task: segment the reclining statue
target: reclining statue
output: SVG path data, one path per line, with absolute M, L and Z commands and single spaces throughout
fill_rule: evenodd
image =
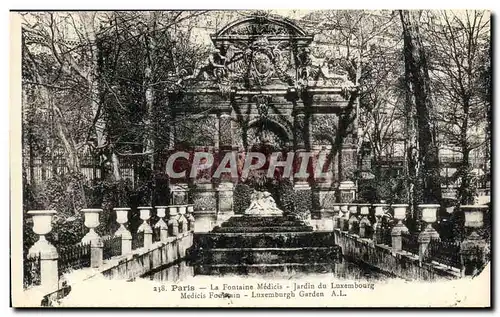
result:
M 279 209 L 276 205 L 276 203 L 270 193 L 266 191 L 262 192 L 260 191 L 254 190 L 251 197 L 251 203 L 249 207 L 245 211 L 244 215 L 257 216 L 283 216 L 283 211 Z

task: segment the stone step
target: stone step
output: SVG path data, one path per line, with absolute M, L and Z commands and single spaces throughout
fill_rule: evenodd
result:
M 224 227 L 229 227 L 233 226 L 242 227 L 256 227 L 260 226 L 262 227 L 285 226 L 305 226 L 304 222 L 291 216 L 269 217 L 240 216 L 233 216 L 221 225 Z
M 286 263 L 282 264 L 248 264 L 232 265 L 225 264 L 199 265 L 194 267 L 194 275 L 220 275 L 231 274 L 248 275 L 255 274 L 260 276 L 261 278 L 263 274 L 271 274 L 298 275 L 315 273 L 320 274 L 337 272 L 342 264 L 338 263 L 316 263 L 312 264 L 308 263 Z
M 298 232 L 313 231 L 313 226 L 274 226 L 252 227 L 220 227 L 218 226 L 213 229 L 213 232 L 226 233 L 238 233 L 263 232 L 261 233 L 268 232 Z
M 273 264 L 296 263 L 334 263 L 339 260 L 342 255 L 341 247 L 336 246 L 330 246 L 326 247 L 308 247 L 286 248 L 229 248 L 199 249 L 196 253 L 195 265 L 230 264 Z
M 263 227 L 282 226 L 286 227 L 303 226 L 307 226 L 304 222 L 297 220 L 291 220 L 275 221 L 277 220 L 267 221 L 268 220 L 254 221 L 242 220 L 240 221 L 229 221 L 222 223 L 221 227 Z
M 319 232 L 293 232 L 241 233 L 203 233 L 195 234 L 193 244 L 197 248 L 209 249 L 214 248 L 273 248 L 288 247 L 288 248 L 309 246 L 307 247 L 326 247 L 335 245 L 335 240 L 333 232 Z

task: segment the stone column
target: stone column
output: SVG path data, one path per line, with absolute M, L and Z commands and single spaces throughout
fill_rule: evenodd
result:
M 483 227 L 484 223 L 484 214 L 489 207 L 485 205 L 463 205 L 459 208 L 464 211 L 465 217 L 465 228 L 471 231 L 471 232 L 462 242 L 460 246 L 460 253 L 462 265 L 461 274 L 463 276 L 478 274 L 486 262 L 486 251 L 487 245 L 485 239 L 478 234 L 477 230 Z
M 155 225 L 154 226 L 154 227 L 159 229 L 160 231 L 160 241 L 162 242 L 166 242 L 168 238 L 168 226 L 164 219 L 166 215 L 166 210 L 169 206 L 156 206 L 157 211 L 157 215 L 159 219 Z
M 383 242 L 382 233 L 382 219 L 383 215 L 387 212 L 389 205 L 384 203 L 380 203 L 372 205 L 375 207 L 375 212 L 376 222 L 374 225 L 374 230 L 373 239 L 375 244 L 380 244 Z
M 115 236 L 121 236 L 121 252 L 123 256 L 132 252 L 132 236 L 129 230 L 124 226 L 128 221 L 128 214 L 131 209 L 126 207 L 124 208 L 114 208 L 117 217 L 117 221 L 120 225 L 119 229 L 115 232 Z
M 140 212 L 140 219 L 144 221 L 143 222 L 139 227 L 138 229 L 138 233 L 143 233 L 144 235 L 144 247 L 148 248 L 152 246 L 153 241 L 152 240 L 152 236 L 153 232 L 151 227 L 148 221 L 150 219 L 151 215 L 151 207 L 138 207 L 138 208 Z
M 91 267 L 96 268 L 101 266 L 103 262 L 103 247 L 104 245 L 101 237 L 95 232 L 95 228 L 99 225 L 99 215 L 102 211 L 102 209 L 81 209 L 85 217 L 85 227 L 89 228 L 89 232 L 82 238 L 81 242 L 85 244 L 90 243 L 91 249 Z
M 188 221 L 188 230 L 190 231 L 194 231 L 195 221 L 194 214 L 194 206 L 191 204 L 189 204 L 187 208 L 187 217 L 186 217 Z
M 419 249 L 419 261 L 421 262 L 425 261 L 428 254 L 428 247 L 431 240 L 439 240 L 440 237 L 437 231 L 433 228 L 432 224 L 437 221 L 437 212 L 440 206 L 436 204 L 422 204 L 417 206 L 421 211 L 422 218 L 421 220 L 426 223 L 426 227 L 420 232 L 418 237 Z
M 406 210 L 409 206 L 406 204 L 393 204 L 392 206 L 394 210 L 394 218 L 398 221 L 391 231 L 392 243 L 392 249 L 398 252 L 402 250 L 402 234 L 408 234 L 409 232 L 408 228 L 403 224 L 403 221 L 406 217 Z
M 185 218 L 186 213 L 187 205 L 179 205 L 178 208 L 178 216 L 177 216 L 179 232 L 181 232 L 183 233 L 188 231 L 188 225 L 186 217 Z
M 179 233 L 177 217 L 177 210 L 178 206 L 176 205 L 173 205 L 169 206 L 169 212 L 168 217 L 169 215 L 168 225 L 170 233 L 170 235 L 176 237 Z
M 349 208 L 348 204 L 342 204 L 340 208 L 341 208 L 342 218 L 341 216 L 340 223 L 340 227 L 341 231 L 348 231 L 349 225 Z
M 219 224 L 227 220 L 234 215 L 233 206 L 233 196 L 234 186 L 232 182 L 223 181 L 218 185 L 217 192 L 218 198 L 218 202 L 217 223 Z
M 28 215 L 32 216 L 33 220 L 33 232 L 39 236 L 38 241 L 29 249 L 28 258 L 40 257 L 40 273 L 41 287 L 45 288 L 49 291 L 57 289 L 59 280 L 58 267 L 58 254 L 57 250 L 45 237 L 52 229 L 52 219 L 56 212 L 55 210 L 34 210 L 28 211 Z
M 359 223 L 359 236 L 362 238 L 371 238 L 371 234 L 370 230 L 372 225 L 371 226 L 371 222 L 368 217 L 369 216 L 369 212 L 370 204 L 360 204 L 360 213 L 362 218 Z
M 217 203 L 216 194 L 211 183 L 199 183 L 193 191 L 193 203 L 194 207 L 195 227 L 195 232 L 209 232 L 213 226 L 216 222 L 217 216 Z
M 353 203 L 349 204 L 349 211 L 350 219 L 349 217 L 348 227 L 349 233 L 355 234 L 359 234 L 359 220 L 357 215 L 358 211 L 358 207 L 356 203 Z

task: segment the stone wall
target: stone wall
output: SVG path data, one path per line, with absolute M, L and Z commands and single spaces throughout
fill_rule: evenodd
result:
M 335 239 L 335 243 L 341 247 L 344 256 L 349 260 L 359 261 L 376 268 L 390 275 L 399 277 L 408 280 L 433 280 L 438 278 L 453 279 L 460 277 L 460 272 L 456 269 L 448 268 L 442 265 L 431 263 L 420 263 L 417 256 L 403 251 L 399 252 L 394 252 L 389 246 L 381 245 L 376 245 L 372 240 L 360 238 L 359 236 L 335 229 L 334 231 Z

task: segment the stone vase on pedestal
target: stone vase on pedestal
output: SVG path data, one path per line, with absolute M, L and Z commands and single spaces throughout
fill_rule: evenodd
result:
M 421 262 L 426 260 L 428 253 L 428 249 L 429 243 L 433 240 L 439 240 L 440 238 L 438 232 L 433 228 L 432 224 L 437 221 L 437 212 L 440 206 L 436 204 L 422 204 L 417 206 L 421 210 L 422 220 L 426 225 L 425 229 L 420 232 L 418 237 L 419 249 L 419 259 Z
M 140 214 L 140 218 L 144 222 L 139 226 L 138 231 L 139 234 L 144 234 L 144 247 L 148 248 L 152 246 L 153 241 L 152 240 L 153 231 L 148 221 L 150 219 L 151 215 L 151 207 L 138 207 Z
M 102 209 L 81 209 L 85 217 L 85 221 L 84 223 L 87 228 L 89 228 L 89 232 L 81 239 L 82 243 L 90 243 L 91 249 L 91 267 L 96 268 L 102 265 L 103 261 L 103 242 L 101 237 L 95 232 L 95 228 L 99 225 L 99 215 L 102 211 Z
M 348 231 L 349 229 L 349 208 L 348 204 L 344 204 L 342 205 L 341 206 L 341 210 L 342 216 L 340 220 L 341 227 L 341 231 Z
M 394 204 L 392 205 L 394 212 L 394 217 L 397 221 L 397 224 L 393 227 L 391 231 L 392 243 L 392 249 L 395 251 L 402 251 L 402 234 L 408 234 L 409 232 L 408 228 L 404 225 L 403 221 L 406 217 L 406 210 L 409 206 L 406 204 Z
M 484 223 L 484 214 L 489 207 L 485 205 L 464 205 L 459 207 L 465 213 L 465 227 L 472 231 L 462 242 L 460 246 L 460 253 L 462 265 L 461 272 L 462 276 L 477 275 L 486 263 L 487 247 L 488 246 L 484 238 L 480 236 L 477 230 L 483 227 Z
M 369 216 L 369 212 L 370 204 L 360 204 L 360 213 L 362 218 L 361 219 L 359 223 L 359 236 L 362 238 L 371 238 L 371 226 L 372 226 L 371 222 L 368 217 Z
M 387 211 L 389 207 L 389 205 L 384 203 L 383 203 L 372 204 L 375 208 L 375 214 L 376 222 L 374 225 L 374 230 L 373 239 L 375 244 L 381 244 L 383 243 L 382 232 L 382 218 Z
M 178 220 L 179 232 L 181 232 L 183 233 L 188 231 L 188 224 L 187 220 L 185 216 L 186 215 L 187 205 L 179 205 L 178 208 Z
M 166 210 L 169 206 L 156 206 L 157 212 L 157 217 L 159 217 L 159 219 L 155 225 L 154 224 L 154 228 L 156 228 L 160 230 L 160 241 L 162 242 L 166 242 L 168 238 L 168 226 L 164 219 L 166 216 Z
M 120 225 L 119 229 L 115 232 L 115 236 L 120 236 L 121 238 L 122 251 L 122 255 L 128 254 L 132 252 L 132 236 L 129 230 L 124 226 L 128 221 L 128 214 L 131 209 L 129 208 L 114 208 L 117 217 L 117 221 Z
M 355 234 L 359 234 L 359 219 L 357 213 L 358 215 L 358 208 L 357 204 L 353 203 L 349 204 L 349 214 L 350 216 L 348 224 L 349 224 L 349 233 Z
M 168 215 L 169 219 L 167 223 L 168 225 L 170 236 L 176 237 L 179 233 L 179 226 L 177 218 L 178 213 L 177 210 L 178 206 L 174 205 L 170 205 L 172 206 L 169 206 L 169 211 Z
M 29 249 L 28 258 L 40 257 L 40 279 L 41 287 L 45 288 L 48 290 L 53 290 L 57 289 L 59 281 L 58 266 L 58 260 L 59 256 L 56 248 L 44 237 L 52 231 L 52 221 L 53 217 L 57 212 L 54 210 L 33 210 L 26 213 L 33 217 L 33 232 L 39 236 L 38 241 Z

